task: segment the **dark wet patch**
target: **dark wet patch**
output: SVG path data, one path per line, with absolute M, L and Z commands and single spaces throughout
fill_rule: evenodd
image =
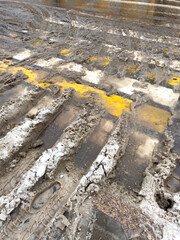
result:
M 57 140 L 61 135 L 63 131 L 63 130 L 58 128 L 54 123 L 51 123 L 47 128 L 40 139 L 44 142 L 43 147 L 44 151 L 45 150 L 52 147 L 55 143 Z
M 169 180 L 166 180 L 165 184 L 166 188 L 172 192 L 174 192 L 175 193 L 180 191 L 180 180 L 174 177 L 175 176 L 171 176 L 167 179 Z
M 94 203 L 97 210 L 97 230 L 95 229 L 95 233 L 97 232 L 97 236 L 99 236 L 100 232 L 105 233 L 105 236 L 107 236 L 106 233 L 111 234 L 110 236 L 117 237 L 118 238 L 112 238 L 112 240 L 120 239 L 126 237 L 128 239 L 146 239 L 146 233 L 142 231 L 140 224 L 141 220 L 141 211 L 128 204 L 126 204 L 114 198 L 106 193 L 102 192 L 100 192 L 94 199 Z M 147 220 L 145 214 L 143 217 L 144 224 Z M 147 229 L 148 234 L 152 234 L 151 230 Z M 152 223 L 152 219 L 148 219 L 151 223 Z M 116 234 L 113 236 L 113 232 Z M 118 233 L 118 229 L 119 227 L 119 231 Z M 98 240 L 98 238 L 94 239 Z
M 22 204 L 20 204 L 18 208 L 14 209 L 10 214 L 11 218 L 11 221 L 15 221 L 19 214 L 20 210 L 20 208 Z
M 142 134 L 142 135 L 136 132 L 133 135 L 133 131 L 130 135 L 129 140 L 124 156 L 120 159 L 119 159 L 117 164 L 115 168 L 115 178 L 111 179 L 112 183 L 114 181 L 118 183 L 119 184 L 123 185 L 127 188 L 133 189 L 134 188 L 139 188 L 141 185 L 144 177 L 143 174 L 146 168 L 149 164 L 151 159 L 151 152 L 146 154 L 144 147 L 148 148 L 144 144 L 146 140 L 146 136 Z M 150 145 L 149 148 L 151 147 Z
M 112 218 L 105 214 L 99 211 L 97 211 L 96 220 L 94 227 L 93 232 L 91 239 L 92 240 L 98 240 L 102 239 L 103 240 L 128 240 L 128 239 L 120 223 L 116 221 Z
M 76 115 L 78 111 L 78 110 L 75 106 L 71 105 L 67 105 L 63 110 L 57 117 L 47 128 L 44 132 L 42 136 L 40 138 L 44 141 L 43 148 L 45 150 L 52 147 L 60 137 L 63 132 L 64 129 L 72 122 Z
M 180 160 L 178 163 L 177 161 L 176 167 L 170 177 L 169 176 L 165 182 L 165 185 L 169 191 L 170 190 L 171 192 L 175 192 L 175 193 L 180 191 Z
M 175 117 L 172 122 L 172 125 L 167 128 L 171 131 L 174 141 L 174 149 L 180 156 L 180 116 L 177 119 L 176 116 L 176 110 L 175 113 Z M 180 112 L 179 110 L 178 112 L 177 110 L 177 115 L 178 113 L 179 112 Z M 178 114 L 180 115 L 180 113 Z
M 75 156 L 74 159 L 75 166 L 82 169 L 88 169 L 96 158 L 101 150 L 105 144 L 112 130 L 117 119 L 114 117 L 105 117 L 105 118 L 101 120 L 97 127 L 96 127 L 92 133 L 87 139 L 85 143 L 83 143 L 80 149 Z
M 156 200 L 160 208 L 165 210 L 166 211 L 171 208 L 173 207 L 173 200 L 165 198 L 163 193 L 157 193 L 155 197 L 156 197 Z
M 180 159 L 177 163 L 176 167 L 173 173 L 175 176 L 176 174 L 177 179 L 178 177 L 180 181 Z

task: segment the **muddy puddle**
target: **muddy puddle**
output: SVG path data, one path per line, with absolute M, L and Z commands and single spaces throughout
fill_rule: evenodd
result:
M 86 140 L 81 147 L 81 148 L 77 153 L 74 158 L 74 162 L 76 167 L 87 170 L 92 164 L 107 141 L 114 127 L 117 120 L 117 119 L 107 115 L 103 118 L 93 132 Z
M 92 235 L 91 240 L 100 240 L 98 239 L 109 240 L 109 239 L 114 240 L 120 239 L 123 240 L 127 240 L 126 234 L 123 229 L 121 224 L 112 218 L 105 214 L 99 211 L 97 211 L 97 215 L 96 216 L 97 220 L 96 220 Z M 104 230 L 105 228 L 105 232 Z
M 47 128 L 43 134 L 40 138 L 43 142 L 43 149 L 45 150 L 53 146 L 55 143 L 59 138 L 63 132 L 63 131 L 73 120 L 77 115 L 79 110 L 76 106 L 71 105 L 67 105 L 63 110 L 56 118 Z
M 176 164 L 176 167 L 173 172 L 171 176 L 167 178 L 165 183 L 167 188 L 168 189 L 173 192 L 175 192 L 175 193 L 180 191 L 180 163 L 179 160 Z
M 118 162 L 116 166 L 115 173 L 115 177 L 113 178 L 112 176 L 112 181 L 118 182 L 118 184 L 122 185 L 129 189 L 137 189 L 141 187 L 144 177 L 144 172 L 148 165 L 150 164 L 152 157 L 154 147 L 158 144 L 158 139 L 154 138 L 154 139 L 150 138 L 142 133 L 137 132 L 132 129 L 131 128 L 130 135 L 128 145 L 126 151 L 124 155 Z

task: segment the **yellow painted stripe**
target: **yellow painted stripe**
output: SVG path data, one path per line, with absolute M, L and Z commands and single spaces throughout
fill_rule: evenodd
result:
M 11 64 L 13 63 L 10 61 L 4 61 L 6 62 L 0 61 L 0 72 L 5 71 L 7 71 L 8 66 Z
M 111 63 L 112 59 L 111 57 L 107 56 L 99 57 L 101 56 L 96 56 L 92 55 L 87 62 L 96 62 L 101 66 L 105 67 Z M 160 78 L 164 78 L 165 75 L 167 75 L 162 72 L 164 71 L 161 71 L 157 72 L 144 72 L 146 76 L 149 80 L 155 81 L 157 77 L 159 80 Z M 64 56 L 67 57 L 71 56 L 76 49 L 66 48 L 62 49 L 61 49 L 59 53 Z M 168 81 L 168 84 L 176 86 L 179 86 L 180 84 L 180 77 L 173 74 L 172 78 Z M 139 64 L 129 64 L 126 69 L 129 74 L 135 73 L 139 67 Z M 80 52 L 83 52 L 81 49 Z M 167 50 L 166 48 L 165 50 Z
M 17 34 L 11 33 L 10 32 L 9 36 L 15 38 L 17 37 Z
M 108 112 L 113 115 L 118 117 L 122 115 L 123 111 L 126 110 L 130 111 L 130 105 L 132 102 L 131 100 L 127 99 L 121 97 L 116 95 L 108 96 L 107 97 L 106 92 L 86 85 L 74 83 L 75 82 L 68 82 L 64 79 L 60 78 L 59 81 L 53 83 L 49 83 L 45 82 L 41 83 L 35 80 L 36 81 L 29 79 L 25 81 L 35 85 L 39 85 L 39 86 L 48 88 L 51 85 L 57 85 L 61 86 L 61 90 L 63 91 L 64 89 L 73 88 L 75 91 L 75 95 L 78 97 L 88 97 L 93 96 L 94 101 L 98 102 L 99 103 L 106 108 L 107 112 Z
M 43 81 L 42 83 L 42 76 L 48 73 L 41 71 L 39 74 L 32 70 L 22 67 L 11 66 L 12 62 L 10 61 L 5 63 L 0 60 L 0 71 L 8 71 L 14 74 L 20 70 L 29 77 L 25 81 L 29 83 L 34 85 L 38 85 L 41 87 L 46 88 L 50 90 L 48 87 L 53 84 L 61 86 L 61 92 L 65 89 L 72 88 L 75 90 L 75 95 L 80 98 L 92 96 L 94 100 L 106 108 L 107 112 L 117 117 L 121 116 L 124 110 L 130 111 L 130 106 L 133 101 L 125 98 L 123 98 L 117 95 L 107 96 L 106 92 L 90 86 L 67 81 L 67 80 L 61 77 L 51 78 L 51 83 Z M 167 125 L 168 120 L 171 115 L 170 112 L 146 104 L 136 109 L 136 113 L 137 119 L 145 126 L 158 132 L 162 133 Z
M 100 66 L 106 67 L 108 65 L 112 62 L 112 58 L 108 56 L 102 56 L 104 57 L 99 56 L 91 55 L 89 59 L 88 61 L 87 59 L 87 63 L 93 62 L 97 62 Z M 161 70 L 157 71 L 159 72 L 149 72 L 145 71 L 144 73 L 147 78 L 148 79 L 154 81 L 157 79 L 164 78 L 165 75 L 166 77 L 166 73 L 165 73 Z M 59 51 L 59 54 L 65 57 L 69 57 L 72 56 L 73 52 L 74 52 L 78 49 L 68 48 L 64 48 Z M 133 64 L 129 64 L 126 68 L 128 73 L 131 74 L 135 73 L 139 67 L 141 65 L 135 63 Z M 168 80 L 168 84 L 176 86 L 179 86 L 180 84 L 180 76 L 172 76 L 171 79 Z M 165 48 L 164 51 L 165 52 L 169 51 L 169 48 Z M 81 50 L 77 50 L 82 53 L 85 51 Z M 59 49 L 59 47 L 56 47 L 56 49 Z M 173 51 L 177 51 L 177 48 L 176 50 Z M 43 44 L 45 44 L 44 42 Z
M 164 49 L 164 53 L 171 53 L 175 54 L 175 55 L 180 53 L 180 49 L 176 47 L 172 46 L 174 47 L 169 47 L 171 48 L 167 47 Z
M 147 127 L 151 129 L 161 133 L 164 132 L 165 129 L 167 125 L 167 122 L 171 115 L 168 111 L 161 109 L 155 107 L 147 104 L 145 104 L 143 105 L 137 109 L 136 115 L 139 120 Z
M 65 48 L 61 50 L 60 53 L 62 55 L 66 57 L 70 56 L 74 51 L 74 49 L 66 48 Z
M 98 56 L 96 56 L 92 55 L 87 62 L 91 62 L 95 61 L 96 62 L 100 65 L 104 67 L 105 67 L 110 64 L 111 60 L 112 61 L 111 57 L 107 56 L 102 56 L 104 57 Z M 61 49 L 59 53 L 64 56 L 67 57 L 71 56 L 76 49 L 66 48 L 62 49 Z M 82 52 L 84 51 L 80 50 L 78 51 Z
M 158 71 L 160 72 L 144 72 L 147 78 L 150 80 L 154 81 L 160 79 L 165 78 L 166 74 L 167 75 L 162 69 L 160 70 Z M 179 75 L 176 73 L 172 73 L 171 77 L 168 81 L 168 83 L 169 85 L 178 86 L 180 85 L 180 75 Z
M 38 85 L 44 88 L 48 88 L 48 86 L 55 84 L 61 86 L 62 90 L 72 87 L 76 92 L 76 96 L 79 97 L 86 97 L 93 96 L 94 100 L 104 106 L 109 113 L 115 116 L 121 116 L 124 110 L 126 110 L 130 111 L 130 105 L 132 102 L 132 100 L 126 99 L 116 95 L 108 96 L 107 96 L 105 91 L 100 90 L 86 85 L 74 83 L 75 82 L 69 82 L 67 81 L 63 78 L 59 77 L 59 78 L 56 77 L 56 82 L 52 83 L 42 82 L 38 81 L 38 77 L 39 75 L 31 70 L 27 69 L 23 67 L 8 66 L 8 64 L 4 64 L 3 62 L 0 62 L 0 71 L 9 71 L 14 74 L 18 71 L 20 70 L 29 77 L 25 81 L 34 85 Z M 58 82 L 57 79 L 59 80 Z
M 175 75 L 169 80 L 168 84 L 176 86 L 179 86 L 180 84 L 180 77 L 179 77 L 176 75 Z
M 155 81 L 156 79 L 156 77 L 154 73 L 146 72 L 145 73 L 146 77 L 150 80 Z
M 129 64 L 127 67 L 127 72 L 130 74 L 135 73 L 139 67 L 139 64 Z
M 105 57 L 93 56 L 89 59 L 90 62 L 94 62 L 93 61 L 100 63 L 98 64 L 104 67 L 105 67 L 110 64 L 110 63 L 112 59 L 110 57 L 106 57 L 105 55 Z

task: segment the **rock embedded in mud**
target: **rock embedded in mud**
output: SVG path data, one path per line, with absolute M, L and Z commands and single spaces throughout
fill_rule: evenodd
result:
M 33 144 L 33 148 L 35 148 L 39 147 L 43 145 L 43 141 L 40 139 L 38 140 Z
M 58 94 L 61 88 L 61 86 L 57 85 L 51 85 L 48 87 L 55 95 Z
M 19 156 L 23 158 L 26 157 L 26 152 L 21 152 L 20 151 Z

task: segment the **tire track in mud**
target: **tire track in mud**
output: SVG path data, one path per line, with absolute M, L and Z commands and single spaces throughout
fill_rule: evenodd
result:
M 6 145 L 1 149 L 4 151 L 9 148 L 7 135 L 22 126 L 27 120 L 33 122 L 41 111 L 50 109 L 50 114 L 45 125 L 42 120 L 39 127 L 40 131 L 37 137 L 33 129 L 27 129 L 33 133 L 23 144 L 22 149 L 14 149 L 14 143 L 12 147 L 11 156 L 7 160 L 7 170 L 0 180 L 2 184 L 0 201 L 1 205 L 1 231 L 3 239 L 59 239 L 63 237 L 67 239 L 91 239 L 95 218 L 93 201 L 92 197 L 98 196 L 101 189 L 118 199 L 132 203 L 128 198 L 125 189 L 120 194 L 118 188 L 112 186 L 110 182 L 116 183 L 114 175 L 118 172 L 119 163 L 124 162 L 128 156 L 134 160 L 134 164 L 149 164 L 153 161 L 153 165 L 146 169 L 144 181 L 141 190 L 137 190 L 132 201 L 136 202 L 136 207 L 149 216 L 158 217 L 156 229 L 153 222 L 144 220 L 144 231 L 150 228 L 155 232 L 146 236 L 148 240 L 162 237 L 158 227 L 164 227 L 164 219 L 167 224 L 166 235 L 173 223 L 177 223 L 177 211 L 179 193 L 174 194 L 167 191 L 164 186 L 164 182 L 173 171 L 175 167 L 175 161 L 179 159 L 173 152 L 172 142 L 168 138 L 162 143 L 163 132 L 169 125 L 170 110 L 177 104 L 177 92 L 173 93 L 173 88 L 178 92 L 178 87 L 172 87 L 170 91 L 173 95 L 172 102 L 168 99 L 162 100 L 162 106 L 166 102 L 169 106 L 166 120 L 162 131 L 158 133 L 158 128 L 163 122 L 152 119 L 156 128 L 150 130 L 143 126 L 141 119 L 137 117 L 142 115 L 143 106 L 146 105 L 144 113 L 150 118 L 152 112 L 156 112 L 149 99 L 138 91 L 137 82 L 130 79 L 135 90 L 135 97 L 131 91 L 129 95 L 135 103 L 131 104 L 131 126 L 128 125 L 127 114 L 121 116 L 116 124 L 116 128 L 114 130 L 114 121 L 109 131 L 112 132 L 111 136 L 106 135 L 105 142 L 101 146 L 101 150 L 91 161 L 92 165 L 89 170 L 79 170 L 74 165 L 74 160 L 84 143 L 87 147 L 90 135 L 98 130 L 100 119 L 104 119 L 102 99 L 95 105 L 96 93 L 90 94 L 90 99 L 83 105 L 86 100 L 80 98 L 66 99 L 77 103 L 79 108 L 85 109 L 78 114 L 76 119 L 71 118 L 60 137 L 54 136 L 55 143 L 50 147 L 32 149 L 27 145 L 40 137 L 40 132 L 44 133 L 45 128 L 56 118 L 56 110 L 52 111 L 51 106 L 55 103 L 54 109 L 58 108 L 58 115 L 61 101 L 52 94 L 49 98 L 43 98 L 31 110 L 21 104 L 24 97 L 14 102 L 11 107 L 23 109 L 22 118 L 23 122 L 11 129 L 0 141 L 5 141 Z M 93 56 L 83 56 L 84 52 L 78 55 L 83 58 L 79 62 L 91 72 L 93 67 L 101 70 L 109 75 L 108 68 L 115 66 L 114 61 L 120 53 L 115 51 L 112 55 L 112 61 L 104 67 L 101 63 L 104 56 L 104 43 L 110 43 L 124 50 L 136 50 L 146 53 L 145 47 L 151 42 L 158 40 L 154 47 L 162 43 L 162 48 L 169 44 L 177 44 L 178 38 L 175 33 L 171 36 L 172 31 L 168 30 L 166 39 L 160 38 L 162 34 L 158 33 L 158 28 L 151 26 L 149 36 L 143 28 L 133 27 L 133 31 L 128 30 L 116 35 L 107 32 L 114 22 L 108 23 L 109 19 L 102 21 L 98 18 L 79 14 L 71 11 L 60 10 L 37 6 L 23 5 L 19 8 L 20 14 L 12 19 L 11 9 L 7 7 L 7 16 L 8 28 L 4 27 L 5 17 L 1 16 L 3 31 L 7 34 L 17 33 L 17 38 L 21 39 L 20 46 L 13 50 L 14 56 L 19 56 L 19 61 L 12 67 L 31 65 L 42 59 L 46 62 L 53 63 L 53 57 L 55 61 L 60 51 L 67 46 L 77 50 L 75 54 L 79 51 L 92 49 Z M 56 23 L 45 21 L 55 14 L 57 19 L 61 18 L 69 26 L 60 26 Z M 71 55 L 62 57 L 65 63 L 76 62 L 78 56 Z M 14 118 L 19 121 L 16 110 L 11 117 L 5 108 L 7 104 L 2 107 L 4 113 L 10 118 Z M 15 79 L 11 82 L 11 76 L 7 75 L 7 83 L 5 87 L 11 87 L 17 83 Z M 22 9 L 26 9 L 27 17 L 18 27 L 13 21 L 22 22 Z M 117 24 L 113 28 L 114 34 L 122 26 Z M 46 82 L 53 82 L 51 72 L 54 68 L 48 70 L 51 76 Z M 132 42 L 137 39 L 142 45 L 135 46 Z M 28 52 L 23 52 L 24 48 L 33 52 L 28 57 Z M 106 38 L 115 37 L 121 39 L 112 41 Z M 79 83 L 78 90 L 87 86 Z M 94 64 L 88 63 L 90 58 L 94 59 Z M 65 47 L 61 44 L 65 39 L 67 43 Z M 102 87 L 97 84 L 96 92 Z M 36 102 L 40 97 L 37 90 Z M 122 61 L 127 62 L 133 59 L 128 58 Z M 150 163 L 146 162 L 147 152 Z M 159 53 L 165 61 L 167 57 Z M 174 200 L 174 208 L 169 207 Z M 107 92 L 111 95 L 110 90 L 104 92 L 106 97 Z M 30 16 L 36 16 L 32 22 Z M 143 86 L 145 80 L 139 80 Z M 146 91 L 149 85 L 145 85 L 144 89 Z M 89 28 L 95 29 L 85 29 L 86 23 Z M 45 83 L 37 82 L 45 87 Z M 135 161 L 143 159 L 143 163 Z M 115 185 L 123 185 L 123 181 Z M 170 29 L 164 26 L 160 29 Z M 170 55 L 170 61 L 175 59 Z M 134 155 L 128 155 L 131 150 Z M 27 111 L 27 118 L 23 117 Z M 134 175 L 129 177 L 133 181 Z M 106 28 L 102 25 L 107 22 Z M 88 31 L 89 35 L 83 37 Z M 159 145 L 158 151 L 154 149 Z M 23 156 L 17 161 L 19 155 Z M 156 66 L 155 61 L 151 66 Z M 37 49 L 33 49 L 35 43 Z M 66 81 L 67 87 L 70 81 Z M 153 224 L 152 228 L 147 224 Z M 89 40 L 85 42 L 78 40 Z M 63 30 L 68 30 L 65 34 Z M 124 43 L 129 38 L 129 42 Z M 68 50 L 63 53 L 68 54 Z M 140 64 L 143 59 L 139 59 Z M 74 84 L 74 79 L 70 84 Z M 137 144 L 132 144 L 134 140 Z M 103 205 L 98 209 L 103 209 Z M 155 49 L 151 52 L 156 53 Z M 149 102 L 150 106 L 146 108 Z M 155 187 L 153 182 L 157 183 Z M 137 157 L 138 153 L 141 157 Z
M 32 4 L 19 2 L 4 2 L 4 4 L 1 0 L 0 5 L 0 10 L 2 13 L 0 17 L 0 19 L 2 31 L 5 35 L 10 36 L 12 37 L 17 44 L 12 44 L 8 46 L 7 47 L 5 43 L 4 45 L 4 49 L 7 48 L 7 51 L 10 52 L 10 55 L 18 49 L 24 48 L 25 46 L 29 46 L 31 42 L 32 43 L 40 40 L 40 42 L 42 45 L 44 40 L 39 38 L 39 35 L 41 31 L 50 31 L 51 26 L 47 23 L 44 20 L 45 17 L 49 17 L 49 15 L 48 11 L 44 8 L 40 6 L 35 6 L 35 8 Z M 17 43 L 16 41 L 17 37 L 21 40 L 21 41 Z M 7 53 L 8 52 L 4 53 L 2 48 L 1 53 L 6 55 Z M 12 11 L 14 12 L 13 17 L 12 15 Z
M 179 193 L 175 194 L 167 189 L 166 190 L 165 182 L 167 178 L 171 175 L 176 166 L 176 162 L 179 161 L 180 157 L 174 150 L 173 152 L 174 146 L 174 141 L 171 132 L 167 129 L 164 135 L 163 141 L 159 145 L 152 158 L 152 162 L 145 172 L 145 177 L 143 181 L 141 191 L 140 189 L 139 195 L 144 196 L 140 204 L 140 207 L 143 212 L 149 216 L 154 220 L 155 224 L 158 223 L 161 228 L 163 233 L 163 237 L 170 239 L 176 239 L 179 234 L 179 229 L 180 223 L 178 217 L 180 213 L 179 211 L 180 197 Z M 156 230 L 154 232 L 155 236 L 160 234 Z
M 35 87 L 34 89 L 24 89 L 24 93 L 23 94 L 20 98 L 7 102 L 1 107 L 0 112 L 1 115 L 0 124 L 1 129 L 4 125 L 21 115 L 21 116 L 25 114 L 35 103 L 39 97 L 43 94 L 44 90 L 39 87 Z M 20 108 L 20 112 L 19 110 Z
M 97 157 L 92 164 L 90 168 L 87 173 L 80 180 L 78 185 L 72 195 L 67 202 L 67 206 L 69 209 L 65 211 L 70 211 L 70 209 L 73 209 L 72 214 L 71 224 L 67 231 L 67 235 L 69 239 L 82 239 L 81 232 L 81 228 L 83 230 L 83 226 L 81 227 L 80 223 L 83 218 L 85 218 L 86 213 L 81 213 L 81 207 L 86 198 L 99 191 L 99 185 L 105 180 L 115 167 L 117 163 L 125 153 L 129 135 L 128 132 L 128 118 L 129 118 L 128 114 L 124 114 L 118 121 L 114 130 L 109 138 L 107 142 Z
M 34 171 L 36 169 L 38 175 L 38 172 L 42 170 L 43 167 L 41 161 L 44 161 L 44 165 L 47 162 L 46 174 L 44 171 L 45 174 L 51 178 L 58 163 L 58 161 L 63 160 L 70 158 L 70 156 L 74 154 L 74 151 L 77 151 L 77 149 L 81 143 L 81 142 L 89 133 L 89 132 L 94 125 L 95 125 L 98 119 L 97 115 L 96 117 L 91 114 L 87 114 L 89 113 L 85 111 L 84 112 L 80 114 L 78 118 L 68 127 L 65 129 L 64 133 L 60 139 L 57 143 L 52 149 L 53 150 L 50 149 L 43 153 L 41 157 L 37 160 L 34 166 L 23 177 L 24 179 L 22 182 L 21 186 L 23 186 L 23 182 L 24 180 L 24 184 L 27 183 L 27 179 L 30 183 L 29 187 L 27 186 L 28 189 L 35 184 L 34 180 L 30 176 Z M 17 189 L 17 194 L 20 193 L 19 188 L 19 187 L 14 188 Z M 46 159 L 48 155 L 48 153 L 51 160 Z M 62 148 L 64 148 L 63 144 L 65 144 L 65 153 Z M 38 178 L 41 176 L 36 176 L 36 181 L 38 181 Z M 56 151 L 60 148 L 62 151 Z M 53 162 L 50 161 L 54 161 L 54 165 L 52 166 Z M 93 114 L 93 112 L 95 110 L 91 110 Z M 29 179 L 27 175 L 29 175 L 30 178 Z M 25 191 L 23 191 L 23 194 L 25 194 Z M 92 105 L 89 107 L 92 108 Z M 21 199 L 23 199 L 22 197 L 21 195 Z M 53 203 L 54 205 L 54 200 Z
M 25 156 L 26 154 L 26 152 L 22 152 L 21 154 L 23 154 L 23 157 L 13 159 L 11 164 L 6 168 L 6 173 L 3 178 L 1 176 L 1 184 L 0 195 L 7 195 L 17 184 L 21 176 L 25 174 L 29 168 L 30 169 L 32 167 L 34 162 L 39 158 L 42 153 L 42 150 L 36 149 L 31 149 L 27 152 L 27 156 Z
M 58 113 L 62 108 L 63 104 L 65 104 L 70 97 L 72 93 L 72 89 L 69 90 L 65 91 L 64 91 L 61 96 L 53 101 L 48 107 L 41 110 L 33 115 L 30 116 L 24 120 L 25 121 L 17 126 L 16 126 L 1 139 L 1 160 L 0 164 L 1 166 L 5 165 L 26 145 L 30 142 L 37 138 L 40 133 L 42 132 Z
M 66 188 L 65 193 L 65 197 L 64 201 L 63 210 L 59 210 L 62 208 L 62 197 L 59 198 L 58 191 L 62 189 L 57 190 L 57 197 L 55 194 L 52 200 L 52 206 L 50 203 L 51 208 L 46 208 L 45 211 L 43 207 L 43 210 L 39 213 L 35 214 L 35 216 L 32 220 L 31 224 L 32 224 L 30 228 L 28 224 L 28 228 L 31 230 L 27 231 L 22 230 L 24 223 L 22 226 L 22 220 L 26 221 L 29 216 L 32 217 L 32 211 L 35 212 L 33 211 L 31 206 L 31 210 L 29 210 L 29 203 L 25 202 L 23 208 L 20 204 L 17 208 L 21 212 L 17 215 L 19 215 L 15 221 L 11 220 L 6 229 L 5 225 L 8 223 L 6 223 L 2 228 L 2 230 L 6 236 L 6 232 L 8 237 L 4 237 L 4 239 L 9 239 L 12 233 L 12 239 L 15 233 L 19 240 L 20 239 L 41 239 L 38 235 L 42 233 L 43 237 L 44 235 L 44 229 L 53 218 L 53 224 L 54 222 L 54 215 L 57 211 L 61 211 L 60 212 L 60 215 L 56 218 L 55 222 L 57 222 L 62 230 L 64 225 L 67 229 L 67 227 L 72 219 L 74 219 L 74 215 L 73 214 L 69 221 L 68 218 L 63 215 L 67 208 L 66 205 L 70 201 L 71 203 L 71 193 L 78 185 L 79 181 L 81 178 L 79 177 L 73 186 L 73 190 L 72 188 L 69 195 Z M 71 235 L 72 233 L 76 235 L 77 233 L 76 226 L 75 229 L 73 227 L 66 231 L 67 236 Z M 78 176 L 80 175 L 76 171 L 72 171 L 71 177 L 67 178 L 66 181 L 68 181 L 72 178 L 72 180 L 74 175 Z M 34 201 L 34 192 L 33 190 L 29 197 L 28 198 L 28 202 L 32 200 L 32 206 Z M 90 180 L 94 181 L 95 179 L 95 184 L 96 182 L 96 177 L 101 179 L 101 174 L 95 174 L 94 173 L 92 174 L 95 178 L 94 180 L 90 176 Z M 101 172 L 105 175 L 109 175 L 104 173 L 103 173 L 107 166 L 103 164 L 104 168 L 103 168 L 100 163 Z M 19 230 L 19 226 L 25 236 L 21 236 L 23 235 L 17 230 L 16 232 L 17 227 Z M 45 178 L 44 182 L 48 183 L 46 184 L 51 184 L 50 181 Z M 72 208 L 75 209 L 75 216 L 80 213 L 76 213 L 76 204 L 75 202 L 75 207 Z M 93 186 L 93 191 L 97 189 L 98 191 L 98 187 Z M 42 188 L 40 192 L 38 188 L 37 195 L 39 195 L 42 190 Z M 92 104 L 91 102 L 91 108 L 94 108 L 94 103 Z M 25 176 L 28 171 L 26 171 L 23 176 Z M 62 172 L 58 170 L 58 174 Z M 91 196 L 92 192 L 87 196 Z M 9 215 L 12 216 L 13 212 Z M 31 168 L 32 170 L 33 168 L 34 164 Z M 83 219 L 87 217 L 85 215 Z M 24 206 L 26 210 L 22 210 L 24 209 Z M 15 215 L 16 217 L 16 212 L 15 210 Z M 39 160 L 37 159 L 36 163 Z M 38 219 L 39 220 L 34 220 L 34 219 Z M 76 127 L 74 130 L 76 131 Z M 128 128 L 124 128 L 124 130 L 126 129 Z M 109 155 L 107 153 L 107 152 L 105 154 Z M 60 184 L 62 185 L 62 181 Z M 120 146 L 119 143 L 118 146 Z M 89 134 L 88 132 L 87 135 Z M 99 181 L 98 179 L 97 182 Z M 73 199 L 72 202 L 74 201 Z M 59 221 L 57 220 L 60 219 Z M 81 235 L 81 230 L 80 233 Z
M 28 146 L 27 150 L 24 151 L 19 153 L 16 158 L 12 160 L 10 164 L 6 167 L 5 171 L 6 173 L 4 177 L 0 180 L 1 184 L 0 195 L 6 195 L 15 187 L 21 176 L 25 174 L 33 165 L 36 160 L 40 157 L 43 151 L 48 149 L 51 148 L 61 135 L 64 129 L 73 121 L 81 107 L 79 108 L 75 107 L 71 105 L 74 100 L 73 95 L 71 99 L 65 107 L 65 109 L 63 106 L 63 111 L 59 113 L 59 114 L 54 121 L 45 130 L 42 134 L 37 141 L 31 143 Z M 37 113 L 38 108 L 45 107 L 44 103 L 41 107 L 41 104 L 37 104 L 35 108 L 31 109 L 29 113 L 27 114 L 34 113 L 34 109 Z M 49 98 L 45 99 L 46 98 L 43 98 L 39 101 L 42 102 L 43 100 L 49 102 Z M 58 132 L 58 134 L 56 133 L 54 132 Z M 41 148 L 41 144 L 43 144 L 42 146 Z
M 80 204 L 80 199 L 86 198 L 89 192 L 93 193 L 93 191 L 98 189 L 98 186 L 94 188 L 92 186 L 93 184 L 98 185 L 99 180 L 101 182 L 103 177 L 107 177 L 110 172 L 115 165 L 116 158 L 120 158 L 123 154 L 125 146 L 126 146 L 127 138 L 126 132 L 127 128 L 125 119 L 119 121 L 116 128 L 109 139 L 107 144 L 106 144 L 96 160 L 87 174 L 80 181 L 80 178 L 75 181 L 75 183 L 71 182 L 71 178 L 73 180 L 75 172 L 71 172 L 68 177 L 68 181 L 74 186 L 69 188 L 64 186 L 67 177 L 63 176 L 64 180 L 60 180 L 62 188 L 61 188 L 53 195 L 51 200 L 49 200 L 44 209 L 37 211 L 32 209 L 33 202 L 39 197 L 33 196 L 33 198 L 31 207 L 25 213 L 23 209 L 19 212 L 24 212 L 24 216 L 20 214 L 20 216 L 12 224 L 12 222 L 8 225 L 6 231 L 4 227 L 4 232 L 9 238 L 8 230 L 14 232 L 15 226 L 19 229 L 18 222 L 22 222 L 24 218 L 30 217 L 32 219 L 36 219 L 32 226 L 28 228 L 22 239 L 41 239 L 45 236 L 45 232 L 49 232 L 50 227 L 54 222 L 54 220 L 62 219 L 65 225 L 69 225 L 69 222 L 63 214 L 67 210 L 67 206 L 71 203 L 76 204 L 76 196 L 78 200 L 79 200 L 77 204 Z M 121 145 L 114 145 L 116 140 L 121 141 Z M 112 162 L 112 166 L 107 165 L 108 158 Z M 103 156 L 104 160 L 100 164 L 99 159 Z M 88 184 L 86 176 L 90 178 Z M 102 164 L 104 167 L 104 173 L 102 170 Z M 96 169 L 94 173 L 92 171 L 95 167 Z M 42 191 L 38 189 L 39 195 Z M 99 174 L 96 174 L 96 171 L 99 171 Z M 86 185 L 84 180 L 86 177 Z M 80 195 L 79 199 L 76 195 Z M 46 226 L 46 231 L 45 231 L 44 227 Z M 44 188 L 44 190 L 48 188 Z M 72 189 L 76 189 L 75 191 Z

